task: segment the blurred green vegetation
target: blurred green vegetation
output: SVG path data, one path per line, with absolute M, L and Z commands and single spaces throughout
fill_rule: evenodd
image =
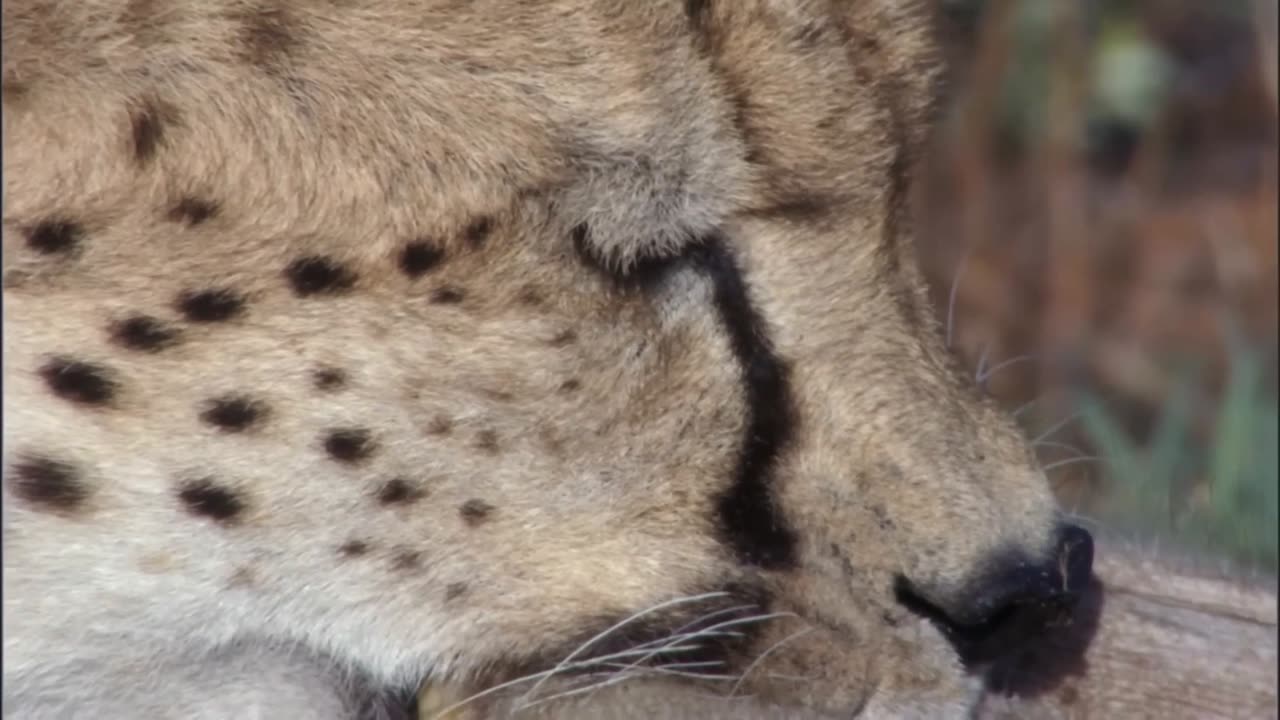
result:
M 1177 91 L 1182 64 L 1190 61 L 1150 34 L 1150 17 L 1163 7 L 1170 16 L 1190 10 L 1207 25 L 1219 27 L 1229 24 L 1246 27 L 1255 8 L 1252 0 L 1165 0 L 1161 3 L 1135 0 L 1009 0 L 1012 6 L 1008 64 L 999 90 L 994 129 L 1008 149 L 1020 150 L 1048 136 L 1048 122 L 1055 67 L 1061 56 L 1060 38 L 1055 37 L 1064 21 L 1076 21 L 1085 43 L 1080 61 L 1086 69 L 1084 123 L 1079 140 L 1085 151 L 1097 151 L 1096 145 L 1107 143 L 1105 128 L 1121 127 L 1139 135 L 1152 127 L 1171 94 Z M 994 0 L 944 0 L 943 9 L 955 27 L 974 30 L 998 2 Z M 1201 86 L 1223 78 L 1199 78 Z
M 1084 62 L 1090 67 L 1087 79 L 1086 129 L 1110 123 L 1120 123 L 1138 132 L 1146 130 L 1154 120 L 1169 90 L 1173 75 L 1170 59 L 1145 35 L 1127 3 L 1107 3 L 1094 23 L 1093 39 Z M 1053 83 L 1054 28 L 1062 5 L 1058 0 L 1022 0 L 1015 11 L 1012 55 L 1007 75 L 1002 87 L 997 115 L 998 132 L 1009 142 L 1022 146 L 1048 135 L 1049 94 Z M 1088 133 L 1080 140 L 1089 143 Z
M 963 322 L 988 325 L 993 336 L 1010 338 L 1003 351 L 1051 358 L 1065 349 L 1043 344 L 1044 320 L 1063 317 L 1035 311 L 1040 285 L 999 285 L 1004 278 L 1024 276 L 1034 264 L 1015 259 L 1040 253 L 1050 273 L 1078 273 L 1082 296 L 1106 296 L 1076 340 L 1093 374 L 1033 376 L 1023 387 L 1040 397 L 1062 382 L 1079 422 L 1062 426 L 1045 448 L 1079 445 L 1098 460 L 1085 474 L 1087 458 L 1045 458 L 1054 475 L 1088 474 L 1097 485 L 1080 507 L 1107 525 L 1144 534 L 1274 575 L 1280 570 L 1280 480 L 1276 328 L 1266 328 L 1270 310 L 1244 305 L 1254 315 L 1252 335 L 1223 342 L 1210 331 L 1184 343 L 1173 360 L 1159 330 L 1146 331 L 1141 320 L 1108 337 L 1104 317 L 1123 316 L 1125 300 L 1150 303 L 1152 274 L 1136 270 L 1196 250 L 1231 247 L 1256 251 L 1255 265 L 1274 284 L 1274 169 L 1257 178 L 1220 171 L 1241 166 L 1239 157 L 1275 157 L 1275 98 L 1252 86 L 1261 57 L 1255 46 L 1258 0 L 943 0 L 942 9 L 962 40 L 962 57 L 972 60 L 993 44 L 1001 62 L 984 65 L 969 89 L 991 105 L 985 130 L 1000 161 L 983 171 L 1011 178 L 992 195 L 997 208 L 1023 203 L 1028 221 L 1015 231 L 993 221 L 978 240 L 994 247 L 987 284 L 972 296 L 1002 297 Z M 1084 181 L 1120 209 L 1121 224 L 1108 226 L 1095 206 L 1079 205 L 1080 224 L 1058 232 L 1058 256 L 1043 238 L 1054 229 L 1043 200 L 1060 167 L 1036 167 L 1035 150 L 1049 139 L 1059 140 L 1097 173 Z M 1175 365 L 1177 378 L 1152 399 L 1125 397 L 1124 372 L 1096 372 L 1117 358 L 1098 349 L 1106 342 L 1130 351 L 1120 340 L 1129 340 L 1152 366 Z M 1219 274 L 1215 290 L 1169 290 L 1166 312 L 1193 327 L 1194 312 L 1225 307 L 1241 283 Z M 1137 146 L 1159 157 L 1157 173 L 1172 172 L 1179 161 L 1196 154 L 1190 194 L 1163 196 L 1163 184 L 1143 185 L 1130 158 Z M 1273 207 L 1248 233 L 1226 240 L 1220 207 L 1247 207 L 1260 201 Z M 1096 256 L 1072 269 L 1051 265 L 1071 256 L 1060 249 L 1073 243 Z M 993 308 L 1017 302 L 1032 328 L 1025 330 Z M 1054 92 L 1073 82 L 1069 122 L 1063 122 Z M 954 242 L 954 222 L 943 221 L 937 248 Z M 1193 221 L 1213 229 L 1201 240 L 1190 242 Z M 1153 223 L 1149 233 L 1128 232 L 1143 222 Z M 953 278 L 952 268 L 937 268 L 937 277 Z M 1127 205 L 1114 198 L 1140 198 Z
M 1098 516 L 1122 527 L 1148 532 L 1193 550 L 1206 550 L 1221 554 L 1244 567 L 1276 573 L 1280 562 L 1280 456 L 1277 439 L 1280 434 L 1280 414 L 1276 391 L 1268 379 L 1267 366 L 1275 368 L 1275 358 L 1266 358 L 1260 350 L 1239 346 L 1234 351 L 1226 386 L 1215 409 L 1208 443 L 1195 439 L 1196 406 L 1201 383 L 1194 370 L 1187 370 L 1168 399 L 1152 436 L 1144 442 L 1130 436 L 1095 393 L 1083 393 L 1080 400 L 1082 428 L 1099 452 L 1107 474 Z

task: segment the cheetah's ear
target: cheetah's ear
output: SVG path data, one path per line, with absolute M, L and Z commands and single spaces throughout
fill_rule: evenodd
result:
M 743 205 L 748 174 L 736 136 L 726 132 L 710 113 L 702 113 L 703 121 L 670 126 L 657 131 L 638 146 L 601 148 L 575 163 L 575 179 L 557 197 L 558 213 L 573 229 L 578 252 L 586 254 L 593 264 L 615 276 L 626 277 L 638 268 L 680 256 L 689 246 L 719 227 L 732 212 Z

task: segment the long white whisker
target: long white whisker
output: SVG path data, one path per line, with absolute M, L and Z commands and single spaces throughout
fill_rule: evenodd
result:
M 681 662 L 665 664 L 656 667 L 672 669 L 705 667 L 722 666 L 726 663 L 720 661 L 698 661 L 694 662 Z
M 1101 527 L 1101 523 L 1097 520 L 1088 516 L 1075 511 L 1062 512 L 1064 519 L 1070 520 L 1072 523 L 1080 525 L 1090 530 L 1096 530 Z
M 434 717 L 439 717 L 468 703 L 508 687 L 533 680 L 538 682 L 517 702 L 522 710 L 555 699 L 603 687 L 625 679 L 626 673 L 608 673 L 611 679 L 589 686 L 535 701 L 531 701 L 537 690 L 554 675 L 572 669 L 600 666 L 611 661 L 634 657 L 638 659 L 627 667 L 635 669 L 655 655 L 696 650 L 702 646 L 695 644 L 681 644 L 688 640 L 705 637 L 740 636 L 740 633 L 722 632 L 721 628 L 795 615 L 787 612 L 765 614 L 723 621 L 697 631 L 678 634 L 626 650 L 575 662 L 571 660 L 595 642 L 647 613 L 682 603 L 724 596 L 728 593 L 710 593 L 666 602 L 635 614 L 588 640 L 550 670 L 532 674 L 494 686 L 447 707 Z M 719 611 L 703 617 L 695 623 L 726 611 Z M 664 643 L 655 648 L 645 649 L 657 643 Z
M 754 604 L 744 604 L 719 610 L 700 617 L 689 622 L 673 631 L 671 635 L 678 635 L 685 632 L 690 628 L 702 622 L 718 616 L 744 610 L 748 610 L 758 607 Z
M 975 380 L 980 386 L 983 381 L 983 373 L 991 347 L 991 342 L 988 341 L 983 344 L 982 350 L 979 356 L 975 371 Z
M 540 678 L 548 677 L 556 673 L 579 668 L 586 668 L 600 665 L 612 660 L 619 660 L 637 656 L 647 657 L 658 654 L 650 651 L 633 648 L 602 656 L 572 663 L 553 669 L 527 675 L 494 686 L 466 698 L 443 709 L 434 717 L 439 718 L 447 713 L 471 702 L 503 689 Z M 676 652 L 690 651 L 700 649 L 700 645 L 669 645 L 657 651 Z
M 1034 447 L 1043 447 L 1063 449 L 1074 453 L 1078 457 L 1088 455 L 1084 451 L 1077 446 L 1061 442 L 1046 440 L 1042 440 L 1031 444 Z
M 725 621 L 709 626 L 703 629 L 674 636 L 670 642 L 678 642 L 723 636 L 742 636 L 737 633 L 722 632 L 722 628 L 753 622 L 760 622 L 782 616 L 795 616 L 791 613 L 770 613 Z M 673 652 L 666 645 L 656 649 L 647 655 L 638 659 L 632 663 L 631 667 L 638 667 L 654 655 L 664 652 Z
M 976 378 L 979 385 L 985 385 L 989 379 L 1002 369 L 1021 362 L 1034 360 L 1038 357 L 1033 354 L 1026 354 L 1007 359 L 992 366 L 984 372 L 980 371 Z
M 692 632 L 675 635 L 671 635 L 634 646 L 629 650 L 634 651 L 647 651 L 655 646 L 662 650 L 670 650 L 671 643 L 681 642 L 699 637 L 744 637 L 744 633 L 732 632 L 719 632 L 699 634 Z
M 690 633 L 690 637 L 696 638 L 720 629 L 754 622 L 758 622 L 785 617 L 797 617 L 795 613 L 782 611 L 724 621 Z
M 1033 445 L 1048 438 L 1076 419 L 1081 414 L 1077 412 L 1069 415 L 1053 425 L 1032 440 Z
M 521 711 L 560 699 L 588 693 L 635 678 L 641 677 L 646 673 L 654 673 L 698 679 L 728 682 L 737 679 L 737 676 L 727 675 L 711 675 L 699 673 L 681 672 L 672 668 L 723 664 L 716 662 L 675 664 L 664 666 L 635 668 L 631 666 L 623 666 L 621 672 L 613 673 L 606 679 L 600 682 L 554 694 L 532 702 L 522 702 L 517 711 Z M 708 697 L 722 697 L 717 695 L 708 695 Z
M 755 622 L 760 622 L 781 617 L 795 617 L 794 613 L 784 612 L 778 612 L 744 617 L 720 622 L 699 630 L 671 635 L 666 640 L 667 644 L 702 638 L 707 638 L 727 636 L 732 637 L 745 637 L 742 633 L 724 631 L 723 628 Z M 660 641 L 652 641 L 639 647 L 646 647 Z M 661 649 L 669 649 L 665 644 Z
M 692 644 L 688 645 L 668 644 L 655 649 L 644 649 L 634 648 L 573 663 L 566 667 L 574 667 L 598 664 L 609 660 L 622 659 L 639 656 L 643 658 L 667 652 L 685 652 L 699 649 L 702 645 Z
M 946 348 L 952 347 L 955 303 L 960 280 L 966 268 L 971 253 L 974 245 L 968 244 L 957 266 L 956 272 L 953 278 L 949 293 L 946 328 Z
M 594 636 L 579 646 L 552 669 L 551 674 L 554 674 L 593 644 L 619 629 L 640 618 L 663 609 L 683 604 L 727 596 L 729 594 L 723 591 L 673 599 L 650 607 L 631 615 Z M 540 679 L 525 695 L 526 699 L 533 696 L 549 676 Z
M 802 676 L 774 673 L 771 672 L 766 675 L 772 679 L 781 679 L 802 682 L 811 680 L 812 678 L 808 676 Z
M 689 632 L 673 634 L 634 646 L 625 651 L 595 658 L 595 660 L 607 659 L 622 654 L 632 655 L 649 652 L 656 647 L 657 652 L 670 652 L 681 651 L 690 648 L 682 647 L 674 647 L 674 644 L 701 637 L 745 637 L 743 633 L 728 631 L 724 632 Z
M 556 700 L 592 692 L 633 678 L 633 675 L 621 674 L 614 674 L 600 682 L 583 687 L 554 694 L 540 700 L 529 702 L 522 699 L 519 703 L 516 712 L 527 710 L 542 704 L 548 703 Z
M 491 687 L 467 697 L 462 700 L 445 707 L 433 716 L 432 720 L 437 720 L 446 716 L 451 712 L 472 702 L 509 687 L 534 680 L 545 675 L 552 673 L 551 669 L 510 680 Z
M 629 656 L 639 656 L 627 668 L 638 668 L 655 656 L 665 653 L 681 652 L 700 649 L 702 646 L 698 644 L 690 645 L 675 645 L 675 643 L 684 642 L 691 639 L 727 636 L 732 637 L 744 637 L 742 633 L 720 632 L 711 632 L 709 633 L 685 633 L 675 636 L 668 637 L 661 641 L 653 641 L 626 653 Z M 657 642 L 666 642 L 664 644 L 652 649 L 643 649 Z M 624 653 L 616 653 L 612 656 L 608 656 L 599 659 L 611 659 Z
M 611 664 L 607 666 L 623 670 L 630 670 L 635 669 L 641 672 L 652 672 L 667 675 L 717 681 L 731 681 L 737 679 L 738 675 L 714 675 L 680 670 L 674 665 L 645 666 L 637 668 L 628 665 L 618 664 Z M 720 665 L 723 663 L 692 663 L 692 665 Z
M 1080 456 L 1065 459 L 1050 463 L 1041 467 L 1042 472 L 1047 473 L 1057 468 L 1068 465 L 1084 462 L 1099 462 L 1105 459 L 1097 456 Z
M 767 656 L 785 644 L 804 635 L 810 633 L 814 629 L 806 627 L 776 642 L 767 648 L 754 659 L 744 670 L 732 688 L 729 693 L 729 697 L 734 696 L 747 678 L 763 661 Z

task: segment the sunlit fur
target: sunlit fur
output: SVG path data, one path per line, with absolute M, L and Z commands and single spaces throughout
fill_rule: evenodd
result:
M 179 716 L 240 697 L 270 717 L 342 717 L 348 679 L 409 691 L 424 678 L 461 696 L 554 666 L 585 641 L 630 615 L 681 598 L 723 592 L 717 601 L 658 613 L 609 651 L 662 638 L 700 615 L 744 603 L 777 616 L 721 650 L 726 673 L 740 673 L 786 637 L 738 688 L 758 701 L 868 717 L 945 716 L 967 706 L 971 685 L 941 634 L 894 603 L 894 578 L 907 577 L 946 608 L 999 552 L 1046 553 L 1057 511 L 1024 439 L 948 359 L 915 260 L 908 217 L 909 171 L 928 130 L 939 70 L 925 8 L 897 0 L 471 0 L 9 0 L 3 4 L 4 158 L 4 702 L 15 717 L 130 717 L 139 707 Z

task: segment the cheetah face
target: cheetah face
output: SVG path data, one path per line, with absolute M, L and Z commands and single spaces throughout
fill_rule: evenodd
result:
M 736 691 L 745 686 L 774 697 L 823 696 L 822 709 L 842 715 L 855 708 L 871 717 L 961 712 L 972 691 L 962 678 L 1037 640 L 1049 626 L 1068 621 L 1091 572 L 1092 540 L 1087 532 L 1061 521 L 1027 444 L 1015 428 L 948 359 L 920 286 L 908 241 L 891 235 L 872 248 L 840 240 L 828 245 L 812 227 L 780 232 L 766 221 L 747 220 L 693 241 L 678 256 L 609 275 L 616 292 L 642 294 L 663 308 L 696 307 L 709 317 L 707 347 L 721 346 L 720 369 L 734 369 L 713 406 L 738 407 L 734 448 L 702 486 L 713 491 L 700 499 L 706 530 L 730 562 L 720 580 L 697 586 L 725 593 L 713 601 L 690 590 L 577 645 L 570 656 L 579 661 L 639 648 L 660 667 L 709 666 Z M 597 270 L 606 266 L 587 252 L 584 264 Z M 653 619 L 679 617 L 679 631 Z M 615 633 L 628 640 L 620 647 L 604 639 Z M 682 642 L 695 648 L 657 651 Z
M 59 696 L 68 681 L 147 685 L 127 671 L 243 642 L 321 655 L 390 685 L 455 684 L 472 694 L 507 682 L 527 702 L 555 683 L 650 673 L 850 717 L 946 716 L 967 706 L 971 673 L 1066 613 L 1091 568 L 1088 534 L 1063 524 L 1027 442 L 947 357 L 916 266 L 906 205 L 909 166 L 921 142 L 931 51 L 916 13 L 896 3 L 621 3 L 583 0 L 481 14 L 430 1 L 352 11 L 302 2 L 264 8 L 198 2 L 141 24 L 127 13 L 78 14 L 93 3 L 53 3 L 66 18 L 47 23 L 42 3 L 5 3 L 4 423 L 6 697 Z

